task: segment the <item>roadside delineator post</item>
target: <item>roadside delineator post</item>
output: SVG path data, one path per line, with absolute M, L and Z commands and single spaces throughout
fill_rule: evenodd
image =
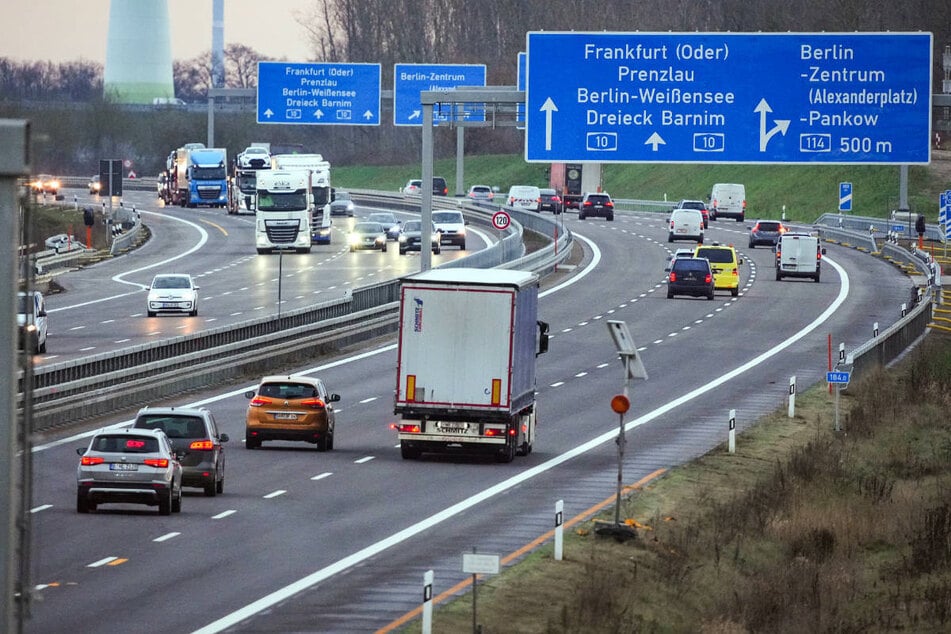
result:
M 563 500 L 557 500 L 555 508 L 555 528 L 554 557 L 556 561 L 563 561 Z
M 433 588 L 434 574 L 433 570 L 429 570 L 424 573 L 423 599 L 422 616 L 422 634 L 432 634 L 433 600 Z
M 789 378 L 789 389 L 788 412 L 787 411 L 788 418 L 795 418 L 795 408 L 796 386 L 796 376 L 794 375 Z
M 736 448 L 735 437 L 736 415 L 736 410 L 732 408 L 729 412 L 729 434 L 728 449 L 730 454 L 734 454 Z

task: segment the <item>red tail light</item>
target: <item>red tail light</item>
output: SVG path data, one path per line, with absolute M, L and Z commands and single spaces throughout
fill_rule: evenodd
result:
M 732 276 L 734 277 L 738 277 L 738 270 L 735 268 L 733 268 L 732 271 Z
M 394 423 L 389 426 L 393 429 L 401 433 L 421 433 L 421 426 L 418 424 L 398 423 Z
M 488 428 L 484 430 L 484 435 L 488 437 L 493 437 L 501 435 L 505 432 L 502 430 L 492 428 Z
M 214 441 L 207 439 L 190 442 L 189 449 L 193 450 L 202 451 L 209 451 L 214 449 Z
M 672 282 L 676 282 L 677 280 L 677 276 L 675 272 L 671 271 L 669 274 L 669 281 Z
M 270 404 L 273 401 L 269 398 L 257 396 L 250 401 L 249 405 L 253 407 L 258 407 Z
M 584 206 L 592 206 L 592 202 L 590 201 L 585 201 L 584 204 Z
M 707 274 L 705 277 L 705 283 L 707 284 L 711 283 L 712 279 L 712 275 L 711 274 Z
M 158 468 L 167 468 L 169 464 L 169 459 L 160 458 L 162 459 L 145 459 L 144 462 L 146 465 Z
M 325 406 L 324 400 L 317 398 L 316 398 L 302 400 L 300 403 L 301 406 L 307 407 L 315 409 L 323 409 Z
M 607 201 L 609 202 L 605 203 L 605 206 L 614 208 L 613 207 L 613 201 Z
M 745 211 L 747 205 L 746 200 L 743 200 L 742 203 L 742 207 Z
M 104 463 L 104 458 L 97 456 L 83 456 L 81 459 L 81 466 L 91 466 Z
M 821 258 L 821 250 L 817 248 L 817 260 L 820 260 Z

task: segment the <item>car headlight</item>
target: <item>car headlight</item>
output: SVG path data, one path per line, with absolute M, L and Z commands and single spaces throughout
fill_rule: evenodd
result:
M 407 241 L 407 237 L 406 236 L 401 234 L 398 238 L 398 240 L 400 243 L 404 243 Z
M 348 237 L 348 243 L 353 245 L 358 244 L 359 244 L 360 240 L 360 238 L 359 234 L 350 234 Z

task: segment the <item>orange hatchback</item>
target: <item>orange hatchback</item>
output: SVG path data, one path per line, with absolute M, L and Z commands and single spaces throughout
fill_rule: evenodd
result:
M 246 419 L 246 449 L 255 449 L 261 447 L 262 442 L 275 440 L 304 441 L 316 444 L 319 451 L 333 450 L 334 440 L 335 415 L 332 403 L 339 401 L 341 397 L 335 393 L 329 393 L 321 380 L 314 377 L 292 375 L 288 376 L 264 376 L 257 389 L 244 394 L 250 401 Z

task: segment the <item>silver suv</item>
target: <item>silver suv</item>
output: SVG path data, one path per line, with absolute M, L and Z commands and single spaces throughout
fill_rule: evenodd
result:
M 203 488 L 206 496 L 212 497 L 224 491 L 225 467 L 225 452 L 222 444 L 230 439 L 226 433 L 219 433 L 214 417 L 209 410 L 202 408 L 146 407 L 139 411 L 133 424 L 133 429 L 162 430 L 167 437 L 182 466 L 183 472 L 182 486 Z
M 82 457 L 77 469 L 77 513 L 94 512 L 101 503 L 133 503 L 158 507 L 161 516 L 181 511 L 182 487 L 182 469 L 164 432 L 157 429 L 118 429 L 104 429 L 94 434 L 87 448 L 78 448 L 77 453 Z

